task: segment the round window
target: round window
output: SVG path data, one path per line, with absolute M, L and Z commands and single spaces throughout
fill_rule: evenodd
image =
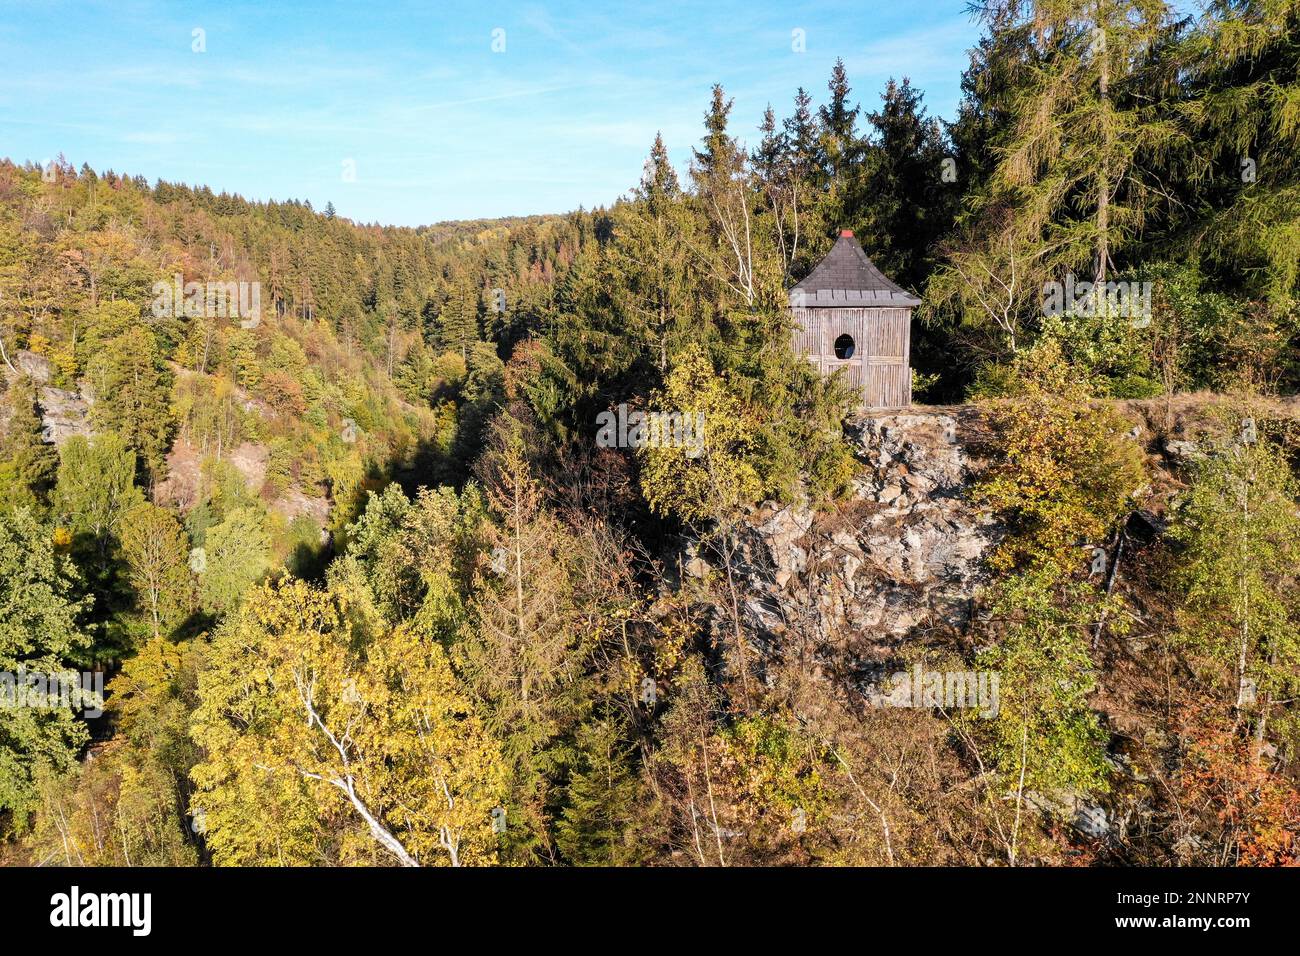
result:
M 855 350 L 854 338 L 847 334 L 842 334 L 834 341 L 834 351 L 837 358 L 843 360 L 851 359 L 854 354 Z

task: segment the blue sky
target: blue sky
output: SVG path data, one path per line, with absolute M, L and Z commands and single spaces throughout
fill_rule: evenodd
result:
M 844 57 L 856 100 L 873 110 L 886 79 L 906 75 L 924 92 L 930 113 L 952 118 L 960 77 L 979 32 L 960 0 L 920 0 L 877 7 L 870 2 L 774 3 L 770 2 L 652 3 L 604 7 L 591 3 L 302 3 L 0 2 L 0 156 L 42 162 L 63 152 L 73 164 L 209 186 L 256 199 L 308 198 L 318 210 L 332 200 L 340 214 L 360 221 L 415 225 L 443 220 L 562 211 L 610 202 L 636 182 L 655 131 L 661 129 L 675 164 L 684 169 L 716 81 L 734 97 L 733 130 L 751 144 L 767 102 L 785 116 L 796 88 L 803 84 L 821 103 L 833 60 Z M 793 51 L 794 30 L 804 30 L 806 53 Z M 504 52 L 492 51 L 495 30 L 504 30 Z M 201 30 L 206 52 L 194 52 L 194 30 Z

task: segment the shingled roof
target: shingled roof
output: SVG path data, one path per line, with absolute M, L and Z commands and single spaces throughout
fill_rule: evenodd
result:
M 884 276 L 867 256 L 850 230 L 842 230 L 832 249 L 807 277 L 791 289 L 789 297 L 790 306 L 826 308 L 897 307 L 916 307 L 921 301 Z

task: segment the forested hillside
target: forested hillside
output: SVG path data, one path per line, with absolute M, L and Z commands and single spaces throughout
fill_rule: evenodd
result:
M 932 116 L 907 78 L 866 93 L 837 65 L 825 89 L 766 109 L 758 142 L 739 142 L 732 101 L 719 85 L 690 156 L 651 143 L 640 181 L 605 209 L 407 228 L 358 223 L 300 201 L 266 202 L 84 165 L 0 162 L 0 862 L 82 865 L 1287 865 L 1299 861 L 1300 475 L 1300 2 L 1217 0 L 1193 18 L 1158 0 L 990 2 L 951 123 Z M 823 257 L 840 229 L 851 229 L 881 271 L 923 298 L 911 337 L 915 420 L 872 420 L 841 378 L 824 379 L 793 350 L 787 291 Z M 996 674 L 997 706 L 971 710 L 922 694 L 883 706 L 880 674 Z M 618 409 L 699 414 L 698 446 L 600 441 L 599 416 Z M 22 706 L 30 676 L 86 673 L 80 706 Z M 942 552 L 942 574 L 912 566 Z

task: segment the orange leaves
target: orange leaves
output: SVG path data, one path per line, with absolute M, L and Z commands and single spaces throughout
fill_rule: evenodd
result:
M 1209 712 L 1200 708 L 1187 716 L 1184 726 L 1186 757 L 1180 780 L 1185 798 L 1190 806 L 1206 814 L 1218 823 L 1224 845 L 1241 866 L 1300 866 L 1300 792 L 1293 783 L 1271 769 L 1257 754 L 1254 743 L 1240 738 L 1229 729 L 1211 725 Z

